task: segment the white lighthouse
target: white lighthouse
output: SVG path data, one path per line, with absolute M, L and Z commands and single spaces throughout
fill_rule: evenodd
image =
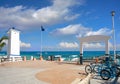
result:
M 9 28 L 8 35 L 8 39 L 9 37 L 8 42 L 8 52 L 7 52 L 9 60 L 10 59 L 12 59 L 12 61 L 16 61 L 17 59 L 21 58 L 20 53 L 20 31 L 16 30 L 15 28 L 11 28 L 10 30 Z

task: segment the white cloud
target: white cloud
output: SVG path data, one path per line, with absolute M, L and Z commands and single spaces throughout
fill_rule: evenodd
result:
M 93 31 L 92 32 L 91 28 L 86 27 L 81 24 L 75 24 L 73 25 L 69 25 L 65 27 L 61 28 L 57 28 L 57 29 L 51 32 L 52 34 L 57 35 L 61 35 L 59 36 L 64 35 L 76 35 L 76 37 L 81 37 L 93 35 L 110 35 L 112 32 L 113 31 L 107 28 L 100 28 L 99 30 Z
M 101 48 L 99 49 L 103 48 L 102 49 L 106 46 L 104 44 L 98 43 L 87 43 L 83 44 L 84 48 L 91 49 L 95 48 L 94 49 L 98 48 L 97 49 Z
M 97 35 L 109 35 L 113 32 L 109 29 L 107 28 L 102 28 L 96 31 L 90 31 L 86 33 L 86 36 Z
M 21 42 L 20 40 L 20 47 L 25 48 L 30 48 L 31 46 L 31 44 L 29 43 Z M 8 40 L 4 40 L 1 42 L 5 42 L 7 46 L 8 44 Z
M 80 14 L 76 14 L 73 16 L 74 15 L 69 16 L 65 16 L 64 18 L 66 21 L 73 20 L 79 16 L 80 16 Z
M 29 8 L 29 9 L 25 7 L 21 6 L 12 7 L 10 8 L 0 7 L 0 28 L 6 28 L 4 27 L 8 28 L 12 26 L 14 26 L 22 29 L 26 28 L 39 27 L 41 26 L 42 23 L 42 25 L 47 24 L 53 24 L 58 23 L 64 21 L 72 20 L 78 17 L 80 15 L 78 14 L 74 14 L 70 8 L 71 7 L 78 4 L 81 5 L 83 4 L 83 0 L 78 0 L 80 1 L 76 0 L 53 0 L 53 2 L 51 6 L 43 7 L 45 8 L 35 9 Z
M 62 42 L 58 44 L 60 45 L 56 48 L 57 47 L 52 47 L 47 50 L 65 50 L 63 49 L 68 50 L 71 49 L 69 50 L 73 49 L 75 50 L 75 49 L 79 50 L 79 46 L 80 47 L 78 43 L 74 42 L 73 43 L 71 42 Z M 103 43 L 85 43 L 84 45 L 83 43 L 83 48 L 85 51 L 88 50 L 92 51 L 93 50 L 97 50 L 95 51 L 99 50 L 98 51 L 100 50 L 105 51 L 105 44 Z M 110 41 L 109 43 L 109 50 L 112 50 L 113 52 L 113 45 Z M 116 47 L 117 50 L 120 50 L 120 44 L 117 44 Z M 45 48 L 45 50 L 46 50 L 46 49 Z
M 55 35 L 71 35 L 80 34 L 78 33 L 84 34 L 84 32 L 89 31 L 89 28 L 82 26 L 84 25 L 79 24 L 75 24 L 73 25 L 69 25 L 63 28 L 58 28 L 52 32 L 51 33 Z
M 20 42 L 20 47 L 25 48 L 30 48 L 31 46 L 31 44 L 29 43 Z
M 98 42 L 96 43 L 84 43 L 83 46 L 85 49 L 97 50 L 95 49 L 100 50 L 105 50 L 105 46 L 106 46 L 104 42 L 99 42 L 101 43 Z M 113 46 L 111 42 L 109 42 L 109 49 L 112 50 L 113 50 Z M 118 45 L 117 44 L 117 46 L 118 46 Z
M 59 46 L 63 48 L 78 48 L 79 46 L 76 42 L 72 43 L 68 42 L 62 42 L 58 44 L 60 45 Z

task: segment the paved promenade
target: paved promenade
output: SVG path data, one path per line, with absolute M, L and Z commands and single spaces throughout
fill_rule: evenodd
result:
M 84 66 L 82 65 L 77 65 L 74 63 L 61 62 L 53 61 L 54 62 L 50 61 L 43 61 L 45 60 L 41 61 L 38 60 L 34 61 L 26 61 L 16 62 L 4 63 L 0 64 L 0 84 L 69 84 L 77 78 L 83 79 L 87 76 L 84 73 Z
M 116 77 L 112 78 L 109 80 L 104 80 L 99 76 L 95 75 L 90 81 L 90 84 L 120 84 L 120 77 Z
M 41 76 L 39 79 L 41 79 L 42 76 L 44 79 L 44 75 L 46 72 L 46 70 L 48 74 L 46 74 L 47 78 L 49 79 L 54 76 L 53 75 L 53 74 L 56 75 L 54 79 L 59 79 L 59 76 L 63 78 L 64 76 L 66 79 L 66 75 L 69 75 L 70 78 L 70 74 L 72 78 L 74 75 L 76 79 L 77 78 L 83 76 L 81 75 L 83 74 L 78 72 L 83 71 L 84 71 L 84 66 L 70 64 L 60 63 L 59 65 L 59 63 L 43 61 L 44 62 L 37 61 L 33 62 L 35 61 L 29 61 L 25 62 L 19 62 L 7 64 L 5 64 L 0 67 L 0 84 L 50 84 L 50 83 L 44 81 L 38 80 L 38 79 L 39 76 Z M 91 80 L 90 78 L 90 84 L 120 84 L 120 77 L 111 79 L 107 81 L 103 80 L 102 80 L 100 76 L 95 75 Z M 61 72 L 65 74 L 61 75 L 63 74 L 57 74 L 58 73 L 62 73 Z M 36 77 L 36 74 L 38 73 L 38 75 L 37 79 Z M 71 70 L 73 70 L 72 73 L 73 74 L 71 74 Z M 50 81 L 48 82 L 52 81 L 53 80 L 48 80 Z M 68 83 L 63 83 L 66 84 L 70 84 Z M 53 84 L 57 84 L 59 83 L 55 83 Z M 39 74 L 41 74 L 43 75 L 39 75 Z M 60 82 L 59 84 L 61 84 Z M 56 72 L 57 70 L 57 73 Z M 41 72 L 43 73 L 40 73 Z
M 32 68 L 17 68 L 13 67 L 15 68 L 11 67 L 0 67 L 0 84 L 49 84 L 47 83 L 36 79 L 35 76 L 36 72 L 44 71 L 42 70 L 44 69 L 37 68 L 39 69 L 35 68 L 34 69 Z

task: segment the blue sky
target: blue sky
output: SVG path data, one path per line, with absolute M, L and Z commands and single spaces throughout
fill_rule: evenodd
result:
M 111 11 L 114 10 L 115 12 L 115 22 L 116 40 L 117 50 L 120 50 L 120 39 L 119 41 L 120 33 L 120 0 L 0 0 L 0 37 L 6 34 L 6 32 L 9 28 L 14 27 L 20 30 L 21 32 L 20 36 L 21 44 L 21 51 L 40 51 L 41 43 L 41 29 L 40 31 L 41 25 L 46 29 L 42 33 L 42 46 L 43 50 L 47 51 L 52 50 L 58 51 L 59 50 L 79 50 L 79 42 L 80 44 L 79 38 L 82 37 L 93 35 L 105 35 L 112 36 L 112 22 Z M 104 43 L 90 43 L 84 45 L 86 51 L 87 50 L 104 50 Z M 109 44 L 112 51 L 113 41 L 111 38 Z

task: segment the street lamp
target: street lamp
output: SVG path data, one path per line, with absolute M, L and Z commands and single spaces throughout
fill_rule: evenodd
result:
M 113 43 L 114 55 L 114 61 L 116 61 L 116 45 L 115 32 L 114 23 L 114 19 L 115 11 L 113 11 L 111 12 L 112 18 L 112 24 L 113 36 Z

